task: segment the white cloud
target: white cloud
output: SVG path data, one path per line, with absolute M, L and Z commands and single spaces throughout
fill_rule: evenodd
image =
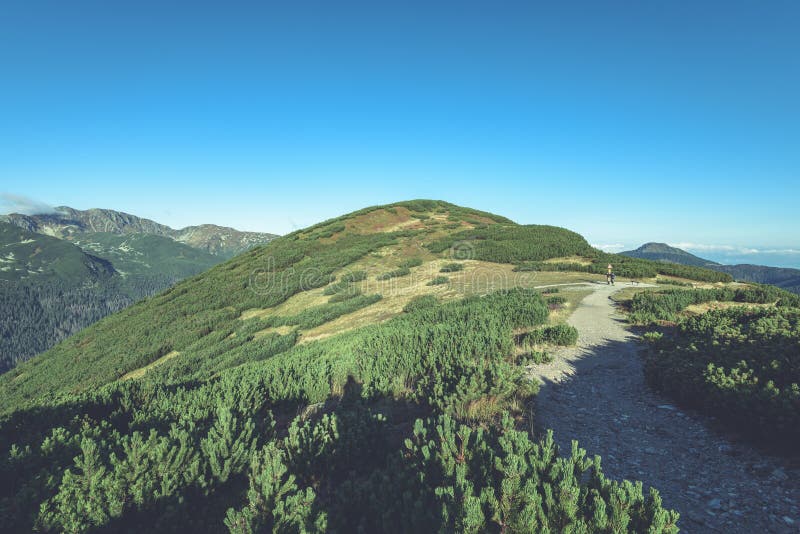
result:
M 708 244 L 702 244 L 687 242 L 683 242 L 681 243 L 669 243 L 669 246 L 686 250 L 705 251 L 738 251 L 739 249 L 730 245 Z
M 613 244 L 591 244 L 592 247 L 599 249 L 605 252 L 613 252 L 620 251 L 625 249 L 625 245 L 617 243 Z
M 765 254 L 800 254 L 800 249 L 785 248 L 787 249 L 767 249 L 761 250 L 758 252 Z
M 717 252 L 726 255 L 744 255 L 767 254 L 786 254 L 791 255 L 796 254 L 800 254 L 800 249 L 788 248 L 779 249 L 775 248 L 771 249 L 762 249 L 750 247 L 728 245 L 726 244 L 703 244 L 697 243 L 686 242 L 682 243 L 670 243 L 670 246 L 686 250 L 697 252 Z
M 43 214 L 52 213 L 56 210 L 51 206 L 43 202 L 27 197 L 5 192 L 0 193 L 0 213 L 18 213 L 26 215 Z

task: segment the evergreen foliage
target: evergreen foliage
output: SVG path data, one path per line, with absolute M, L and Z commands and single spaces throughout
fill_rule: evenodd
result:
M 538 260 L 530 261 L 524 261 L 516 266 L 515 270 L 519 272 L 532 271 L 552 271 L 583 272 L 597 274 L 606 274 L 608 264 L 612 264 L 614 271 L 618 277 L 634 278 L 650 278 L 659 275 L 674 276 L 693 280 L 711 282 L 730 282 L 734 280 L 730 275 L 705 268 L 677 264 L 657 262 L 628 257 L 623 255 L 605 253 L 593 249 L 583 255 L 592 262 L 588 265 L 574 262 L 546 262 Z
M 655 491 L 644 497 L 640 484 L 611 482 L 601 474 L 599 459 L 588 460 L 576 444 L 570 456 L 561 457 L 550 436 L 537 445 L 526 433 L 515 430 L 509 410 L 533 388 L 521 368 L 512 363 L 513 330 L 544 324 L 549 311 L 536 291 L 515 289 L 414 310 L 390 321 L 314 343 L 284 348 L 271 356 L 182 381 L 167 369 L 178 356 L 136 381 L 122 381 L 9 414 L 0 422 L 0 475 L 6 483 L 0 488 L 0 531 L 84 532 L 97 529 L 135 532 L 183 529 L 197 532 L 218 531 L 224 524 L 231 532 L 422 531 L 528 532 L 542 529 L 611 532 L 676 532 L 677 514 L 663 509 Z M 233 339 L 253 335 L 265 322 L 245 319 Z M 475 422 L 475 407 L 490 399 L 494 409 Z M 271 336 L 273 344 L 289 336 Z
M 330 303 L 342 302 L 362 295 L 361 290 L 355 287 L 351 287 L 346 290 L 338 292 L 329 298 L 328 301 Z
M 530 346 L 530 345 L 549 344 L 566 346 L 570 345 L 574 345 L 577 341 L 579 333 L 575 327 L 564 324 L 557 324 L 559 325 L 548 326 L 518 335 L 518 343 Z
M 394 278 L 410 275 L 410 269 L 407 267 L 400 267 L 400 268 L 390 271 L 378 276 L 376 280 L 383 281 L 388 280 Z
M 367 272 L 364 270 L 356 270 L 354 271 L 349 271 L 344 274 L 340 278 L 342 282 L 348 282 L 352 283 L 364 280 L 367 278 Z
M 593 250 L 581 235 L 561 228 L 541 225 L 511 226 L 497 224 L 481 228 L 476 228 L 455 233 L 427 245 L 432 252 L 441 252 L 451 249 L 457 251 L 469 246 L 469 249 L 465 254 L 468 258 L 501 263 L 516 263 L 528 261 L 538 261 L 563 256 L 579 254 L 591 254 Z
M 399 267 L 402 269 L 409 269 L 414 267 L 421 266 L 423 263 L 422 259 L 418 258 L 411 258 L 400 263 Z
M 422 309 L 427 308 L 435 307 L 439 303 L 438 298 L 434 295 L 421 295 L 416 297 L 415 297 L 404 306 L 403 311 L 407 313 Z
M 457 272 L 463 270 L 464 266 L 463 263 L 457 263 L 449 263 L 444 265 L 440 270 L 440 272 L 445 273 Z
M 647 324 L 659 321 L 675 321 L 679 313 L 690 305 L 715 301 L 728 302 L 755 303 L 759 304 L 774 303 L 780 307 L 800 307 L 800 297 L 775 287 L 766 285 L 760 285 L 741 288 L 691 289 L 673 289 L 660 292 L 641 292 L 636 294 L 631 301 L 630 310 L 630 321 L 640 324 Z
M 432 295 L 410 302 L 405 313 L 386 321 L 299 345 L 299 330 L 312 328 L 377 302 L 381 295 L 362 295 L 354 284 L 367 278 L 366 271 L 346 271 L 357 260 L 393 257 L 380 249 L 419 240 L 444 258 L 457 243 L 468 256 L 495 261 L 532 261 L 592 252 L 581 236 L 554 227 L 522 227 L 500 217 L 439 202 L 422 200 L 363 210 L 275 240 L 95 324 L 46 353 L 0 377 L 0 478 L 0 532 L 83 532 L 98 531 L 279 532 L 676 532 L 677 513 L 664 509 L 655 489 L 645 495 L 640 483 L 605 479 L 598 459 L 589 460 L 576 444 L 562 457 L 550 435 L 538 443 L 517 427 L 527 403 L 538 388 L 520 364 L 547 360 L 543 351 L 520 355 L 513 334 L 525 330 L 536 343 L 568 343 L 577 333 L 567 327 L 544 327 L 550 309 L 537 291 L 516 288 L 439 304 Z M 355 217 L 380 209 L 400 211 L 412 210 L 426 229 L 368 234 L 353 230 Z M 330 300 L 292 315 L 276 315 L 271 309 L 304 290 L 326 287 Z M 441 217 L 424 219 L 430 213 L 444 214 L 460 228 L 451 240 L 443 236 Z M 125 374 L 150 366 L 140 378 L 120 380 Z M 407 271 L 419 264 L 414 260 L 398 267 Z M 435 239 L 424 232 L 436 227 Z
M 676 331 L 667 331 L 661 336 L 650 336 L 651 346 L 645 370 L 648 381 L 654 386 L 675 398 L 678 402 L 718 417 L 737 431 L 762 444 L 793 452 L 800 437 L 800 309 L 785 307 L 756 309 L 738 307 L 712 311 L 682 320 Z

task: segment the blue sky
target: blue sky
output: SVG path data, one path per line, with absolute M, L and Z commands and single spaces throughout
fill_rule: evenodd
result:
M 115 208 L 177 227 L 205 222 L 280 233 L 365 206 L 412 198 L 437 198 L 502 214 L 522 223 L 547 223 L 568 227 L 613 250 L 653 241 L 696 245 L 708 255 L 776 251 L 765 263 L 800 266 L 800 31 L 800 4 L 796 2 L 478 2 L 46 2 L 3 2 L 0 12 L 0 191 L 55 205 Z

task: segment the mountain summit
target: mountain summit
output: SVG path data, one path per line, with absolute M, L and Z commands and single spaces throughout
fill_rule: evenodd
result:
M 635 258 L 647 259 L 653 261 L 665 262 L 703 267 L 707 267 L 714 266 L 719 264 L 715 262 L 701 258 L 679 248 L 673 247 L 665 243 L 650 242 L 645 244 L 634 250 L 621 252 L 620 254 Z

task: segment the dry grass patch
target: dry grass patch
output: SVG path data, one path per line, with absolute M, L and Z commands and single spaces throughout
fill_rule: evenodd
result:
M 122 380 L 138 379 L 144 376 L 147 371 L 160 365 L 173 358 L 177 357 L 180 353 L 177 351 L 172 351 L 157 359 L 145 366 L 127 373 L 120 378 Z
M 775 303 L 747 303 L 727 301 L 715 301 L 690 305 L 681 312 L 688 315 L 699 315 L 710 311 L 727 309 L 737 307 L 758 308 L 773 307 Z
M 579 256 L 571 256 L 569 257 L 564 257 L 548 259 L 543 261 L 543 263 L 552 263 L 550 264 L 559 263 L 566 263 L 577 264 L 583 266 L 590 266 L 593 262 L 586 258 Z
M 259 308 L 246 310 L 238 317 L 242 320 L 254 318 L 262 318 L 270 316 L 288 316 L 295 315 L 309 307 L 324 304 L 328 301 L 329 296 L 323 294 L 324 286 L 321 288 L 317 288 L 310 290 L 298 292 L 283 302 L 273 307 L 267 308 Z
M 253 335 L 254 339 L 258 339 L 267 335 L 272 334 L 287 335 L 294 331 L 295 326 L 291 325 L 282 325 L 284 326 L 271 327 L 258 331 Z
M 416 227 L 422 227 L 422 221 L 411 216 L 411 211 L 404 207 L 395 207 L 391 211 L 384 208 L 379 209 L 354 217 L 346 222 L 346 230 L 356 233 L 366 233 L 389 232 Z

